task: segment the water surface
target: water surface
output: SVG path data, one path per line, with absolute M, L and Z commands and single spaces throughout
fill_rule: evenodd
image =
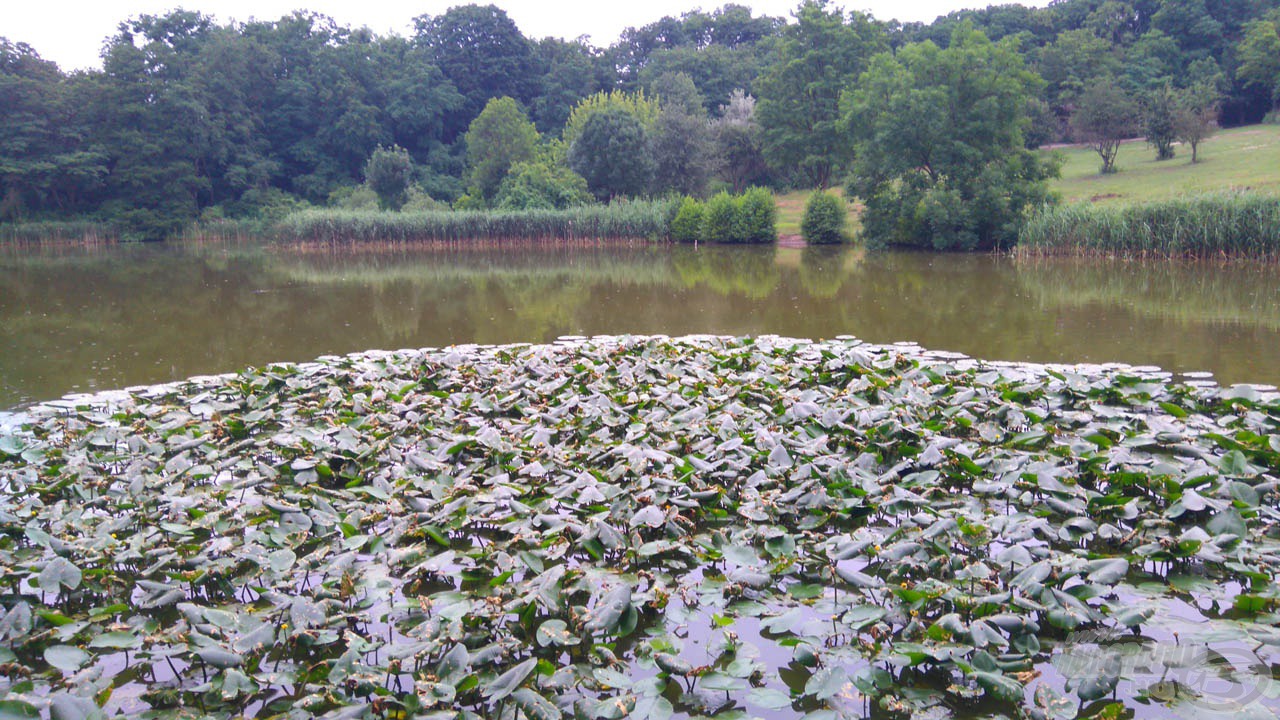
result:
M 163 246 L 0 250 L 0 409 L 78 392 L 166 381 L 262 364 L 370 349 L 477 343 L 542 342 L 567 334 L 661 333 L 774 334 L 820 338 L 849 333 L 877 343 L 905 341 L 990 359 L 1047 362 L 1119 362 L 1158 365 L 1174 372 L 1209 371 L 1221 382 L 1280 383 L 1280 268 L 1245 264 L 1047 260 L 1021 261 L 991 256 L 885 253 L 825 248 L 654 247 L 645 244 L 575 247 L 464 245 L 348 249 L 173 244 Z

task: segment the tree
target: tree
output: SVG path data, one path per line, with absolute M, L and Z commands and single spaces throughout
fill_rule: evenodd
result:
M 1121 65 L 1117 47 L 1107 40 L 1098 37 L 1091 32 L 1083 29 L 1075 29 L 1060 32 L 1053 42 L 1032 53 L 1035 69 L 1047 84 L 1044 95 L 1046 100 L 1059 112 L 1064 112 L 1079 95 L 1090 81 L 1100 76 L 1112 74 L 1120 69 Z
M 705 46 L 685 46 L 655 51 L 648 59 L 647 63 L 639 70 L 638 79 L 641 86 L 650 89 L 661 76 L 669 74 L 684 74 L 690 77 L 703 98 L 707 100 L 726 97 L 733 89 L 750 87 L 760 73 L 762 64 L 769 55 L 763 43 L 759 45 L 746 45 L 732 47 L 716 44 Z M 715 107 L 707 106 L 708 112 Z
M 184 11 L 177 11 L 165 17 L 143 16 L 122 24 L 104 51 L 104 73 L 95 102 L 95 140 L 103 148 L 109 173 L 105 178 L 104 201 L 99 210 L 119 226 L 127 238 L 159 241 L 177 232 L 196 217 L 212 185 L 201 163 L 210 154 L 217 136 L 204 98 L 190 79 L 192 57 L 213 26 L 206 17 Z
M 371 155 L 365 167 L 364 173 L 366 182 L 378 197 L 379 207 L 383 210 L 399 211 L 408 200 L 408 191 L 412 170 L 412 161 L 407 151 L 397 145 L 387 148 L 379 146 Z
M 1092 82 L 1080 97 L 1075 113 L 1071 116 L 1071 126 L 1076 138 L 1086 143 L 1099 154 L 1102 160 L 1101 175 L 1116 172 L 1114 162 L 1121 142 L 1137 133 L 1140 111 L 1134 100 L 1109 76 Z
M 662 108 L 652 134 L 652 150 L 655 161 L 654 193 L 673 191 L 679 194 L 701 196 L 716 168 L 717 161 L 711 128 L 707 120 L 702 100 L 691 80 L 686 74 L 664 75 L 655 86 L 655 95 L 660 101 Z
M 1239 64 L 1236 69 L 1235 76 L 1246 88 L 1254 88 L 1267 95 L 1274 107 L 1280 107 L 1280 22 L 1259 20 L 1247 25 L 1245 36 L 1238 47 L 1238 56 Z
M 829 9 L 825 0 L 805 0 L 795 14 L 797 22 L 784 28 L 775 60 L 756 82 L 757 96 L 756 118 L 761 126 L 764 157 L 776 171 L 796 173 L 809 183 L 825 189 L 849 158 L 849 137 L 840 127 L 840 94 L 865 69 L 868 57 L 889 47 L 884 31 L 867 16 L 854 12 L 846 24 L 841 9 Z
M 585 179 L 591 191 L 597 198 L 604 199 L 643 194 L 649 187 L 654 173 L 654 167 L 649 138 L 644 128 L 634 115 L 620 108 L 610 107 L 591 113 L 583 124 L 580 132 L 569 147 L 568 158 L 570 167 Z
M 688 74 L 681 72 L 667 72 L 651 80 L 646 87 L 648 95 L 658 101 L 664 112 L 673 110 L 690 115 L 705 116 L 704 100 L 692 79 Z
M 69 213 L 81 209 L 83 201 L 100 186 L 107 171 L 103 155 L 86 141 L 85 101 L 91 97 L 85 77 L 65 78 L 54 63 L 42 59 L 30 46 L 0 38 L 0 220 L 25 218 L 29 213 L 50 212 Z
M 847 124 L 855 141 L 854 164 L 846 192 L 864 201 L 863 231 L 873 243 L 915 245 L 941 249 L 990 249 L 1014 244 L 1026 208 L 1048 199 L 1047 179 L 1057 170 L 1024 147 L 1027 102 L 1042 86 L 1042 81 L 1025 67 L 1012 37 L 994 45 L 968 22 L 962 22 L 955 30 L 945 51 L 931 41 L 905 46 L 895 55 L 886 53 L 876 56 L 842 103 Z
M 505 210 L 560 209 L 589 204 L 593 199 L 585 180 L 568 168 L 549 162 L 521 162 L 513 165 L 501 184 L 494 201 L 495 207 Z
M 742 192 L 748 185 L 757 180 L 764 174 L 766 167 L 763 155 L 760 128 L 754 117 L 755 99 L 739 88 L 731 95 L 727 104 L 720 106 L 720 117 L 713 121 L 711 128 L 715 144 L 720 176 L 732 186 L 734 192 Z
M 444 142 L 451 142 L 464 131 L 471 119 L 477 116 L 490 98 L 508 96 L 525 103 L 531 100 L 538 85 L 532 47 L 505 11 L 494 5 L 472 5 L 454 6 L 441 15 L 433 17 L 425 15 L 415 18 L 416 41 L 429 50 L 434 62 L 464 98 L 457 111 L 450 114 L 444 128 Z
M 1192 87 L 1182 92 L 1175 107 L 1173 127 L 1176 137 L 1192 149 L 1191 163 L 1196 163 L 1198 159 L 1197 155 L 1199 142 L 1210 137 L 1217 128 L 1218 104 L 1218 93 L 1212 85 L 1203 84 Z
M 589 118 L 594 114 L 606 110 L 618 110 L 632 116 L 647 133 L 652 132 L 662 111 L 661 106 L 657 100 L 647 96 L 643 91 L 633 93 L 615 90 L 593 94 L 583 99 L 573 107 L 561 133 L 561 150 L 566 154 L 580 134 Z
M 1178 0 L 1160 3 L 1159 8 L 1151 17 L 1151 27 L 1160 31 L 1175 39 L 1185 55 L 1192 57 L 1206 56 L 1219 52 L 1224 36 L 1224 25 L 1212 16 L 1204 0 Z
M 558 133 L 565 124 L 573 107 L 584 98 L 613 86 L 615 82 L 614 68 L 604 53 L 592 47 L 583 39 L 566 41 L 555 38 L 544 38 L 534 48 L 534 55 L 541 72 L 540 84 L 537 94 L 529 104 L 531 114 L 540 132 L 550 135 Z
M 1175 118 L 1178 108 L 1178 96 L 1168 83 L 1146 95 L 1143 105 L 1142 124 L 1147 143 L 1157 150 L 1157 161 L 1172 159 L 1175 155 L 1173 145 L 1178 136 L 1175 127 Z
M 468 176 L 472 195 L 487 201 L 493 198 L 512 164 L 534 160 L 541 137 L 512 97 L 490 99 L 484 109 L 471 123 L 465 136 L 469 172 Z
M 1126 50 L 1124 66 L 1126 83 L 1131 87 L 1140 90 L 1156 91 L 1172 79 L 1183 75 L 1182 65 L 1185 61 L 1185 56 L 1175 39 L 1158 30 L 1151 30 L 1143 35 Z

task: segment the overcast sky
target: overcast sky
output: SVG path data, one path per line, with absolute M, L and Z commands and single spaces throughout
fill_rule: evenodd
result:
M 103 42 L 121 21 L 138 14 L 161 14 L 178 6 L 212 15 L 220 21 L 259 19 L 273 20 L 300 8 L 327 14 L 343 25 L 356 27 L 367 26 L 379 33 L 410 34 L 411 18 L 424 14 L 436 15 L 461 2 L 444 0 L 361 0 L 186 0 L 0 0 L 0 36 L 31 45 L 42 57 L 55 61 L 65 70 L 100 66 L 99 52 Z M 559 0 L 487 0 L 505 9 L 527 37 L 557 36 L 569 39 L 588 34 L 593 44 L 604 47 L 614 42 L 625 27 L 645 25 L 666 15 L 678 15 L 698 6 L 697 0 Z M 847 9 L 867 11 L 879 19 L 889 19 L 929 21 L 952 10 L 989 4 L 989 0 L 850 0 L 842 3 Z M 800 0 L 734 0 L 753 8 L 756 13 L 788 17 Z M 728 0 L 714 0 L 701 6 L 710 11 Z M 1032 0 L 1029 4 L 1044 5 L 1046 0 Z

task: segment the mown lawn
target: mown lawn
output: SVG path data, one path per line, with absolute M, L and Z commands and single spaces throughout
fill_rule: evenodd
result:
M 1154 149 L 1141 139 L 1124 143 L 1117 158 L 1118 173 L 1106 176 L 1099 175 L 1100 158 L 1088 147 L 1070 147 L 1054 150 L 1065 157 L 1061 178 L 1052 183 L 1066 202 L 1088 201 L 1112 203 L 1125 203 L 1168 199 L 1184 195 L 1235 189 L 1248 189 L 1280 196 L 1280 125 L 1255 125 L 1221 131 L 1200 145 L 1197 164 L 1190 164 L 1190 147 L 1178 146 L 1176 158 L 1161 162 L 1156 162 Z

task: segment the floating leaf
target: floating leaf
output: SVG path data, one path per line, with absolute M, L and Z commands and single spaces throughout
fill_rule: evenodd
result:
M 62 557 L 56 557 L 43 568 L 38 577 L 38 584 L 41 589 L 47 592 L 57 592 L 63 587 L 74 590 L 80 585 L 82 578 L 82 571 L 68 560 Z
M 65 674 L 68 675 L 77 671 L 89 661 L 90 655 L 82 649 L 65 645 L 54 645 L 45 649 L 43 654 L 45 661 Z
M 537 658 L 530 658 L 507 670 L 486 686 L 484 693 L 491 703 L 500 700 L 513 693 L 529 676 L 537 665 Z

